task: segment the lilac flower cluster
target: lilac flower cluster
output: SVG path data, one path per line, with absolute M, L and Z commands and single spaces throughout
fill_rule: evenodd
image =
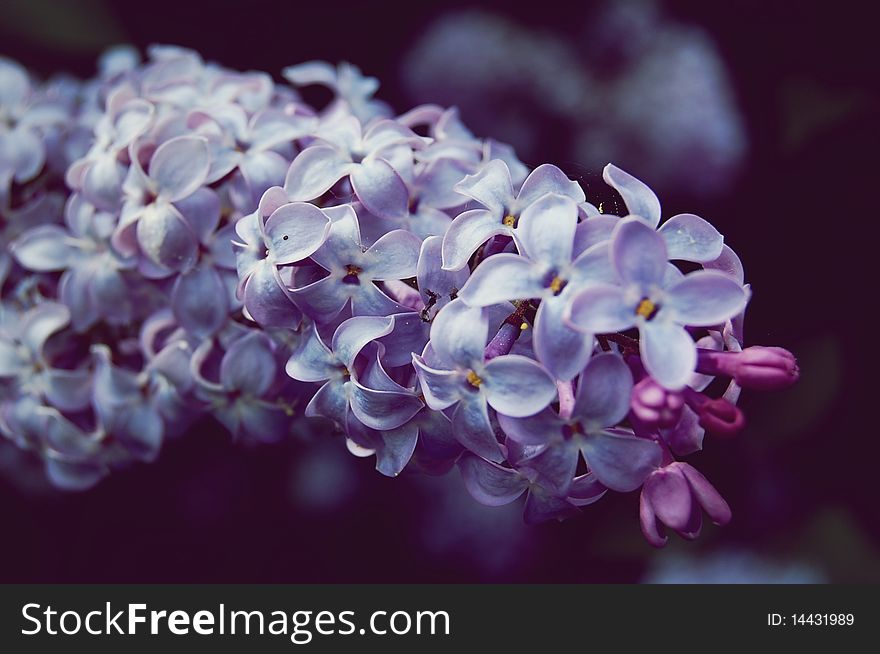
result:
M 3 247 L 0 313 L 0 429 L 6 438 L 42 456 L 51 480 L 63 488 L 88 488 L 116 467 L 156 458 L 163 443 L 202 415 L 214 416 L 236 438 L 251 442 L 283 439 L 300 415 L 331 420 L 356 456 L 374 456 L 379 473 L 394 477 L 406 469 L 441 475 L 457 465 L 471 495 L 484 504 L 501 506 L 526 493 L 525 517 L 528 522 L 567 517 L 611 491 L 641 490 L 642 531 L 654 546 L 665 543 L 664 525 L 689 539 L 699 533 L 703 510 L 717 524 L 729 520 L 729 507 L 705 478 L 680 458 L 701 449 L 705 432 L 731 436 L 745 424 L 735 404 L 741 388 L 778 389 L 797 380 L 796 360 L 783 348 L 743 347 L 743 314 L 750 295 L 739 260 L 712 225 L 692 213 L 661 220 L 660 201 L 645 184 L 611 164 L 603 177 L 622 197 L 628 216 L 602 214 L 560 169 L 548 163 L 529 170 L 505 144 L 474 138 L 453 110 L 425 104 L 399 116 L 373 97 L 378 83 L 352 66 L 312 62 L 284 69 L 285 85 L 262 73 L 228 71 L 183 48 L 153 47 L 145 63 L 125 49 L 104 56 L 99 77 L 89 82 L 36 83 L 14 62 L 0 60 L 0 201 Z M 299 88 L 321 84 L 334 96 L 321 111 L 303 102 Z

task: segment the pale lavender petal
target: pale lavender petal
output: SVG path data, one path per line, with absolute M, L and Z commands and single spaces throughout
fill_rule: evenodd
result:
M 648 372 L 658 383 L 671 390 L 681 389 L 688 381 L 695 370 L 697 355 L 694 343 L 689 333 L 682 327 L 674 323 L 655 321 L 644 322 L 640 330 L 641 334 L 640 347 L 643 361 Z
M 662 451 L 659 445 L 654 441 L 627 435 L 607 432 L 585 436 L 581 444 L 581 450 L 592 472 L 601 483 L 611 489 L 620 492 L 628 492 L 640 487 L 645 480 L 661 463 Z
M 617 286 L 606 284 L 594 284 L 587 287 L 574 297 L 567 312 L 566 323 L 575 329 L 591 334 L 602 333 L 610 333 L 624 330 L 633 326 L 636 322 L 634 308 L 625 302 L 623 289 Z
M 451 222 L 446 233 L 443 238 L 442 249 L 442 268 L 448 270 L 458 270 L 467 265 L 469 259 L 478 248 L 486 241 L 493 236 L 512 233 L 512 229 L 504 225 L 498 217 L 489 210 L 477 209 L 461 213 Z
M 179 212 L 169 204 L 154 204 L 147 208 L 137 223 L 137 238 L 142 251 L 150 260 L 159 265 L 174 270 L 185 270 L 193 266 L 198 254 L 196 236 Z
M 358 165 L 353 166 L 350 175 L 350 180 L 354 191 L 358 198 L 370 213 L 383 218 L 392 218 L 405 216 L 408 212 L 409 193 L 405 183 L 401 177 L 389 163 L 383 159 L 369 157 Z
M 355 381 L 352 384 L 350 399 L 352 412 L 365 425 L 373 429 L 384 430 L 395 429 L 409 421 L 421 410 L 424 405 L 414 394 L 370 389 Z
M 545 275 L 530 261 L 524 257 L 510 253 L 501 253 L 490 257 L 477 266 L 458 295 L 467 304 L 474 307 L 484 307 L 507 301 L 540 297 L 547 289 Z
M 509 168 L 506 163 L 498 158 L 489 162 L 476 173 L 466 177 L 454 187 L 457 192 L 482 204 L 499 219 L 503 212 L 513 204 L 514 198 L 514 192 Z
M 277 365 L 271 342 L 266 335 L 258 331 L 252 331 L 234 342 L 223 356 L 220 369 L 220 380 L 226 390 L 244 392 L 259 398 L 270 388 L 276 377 Z
M 430 335 L 433 348 L 443 359 L 471 368 L 483 361 L 488 332 L 488 317 L 482 309 L 467 306 L 462 300 L 458 299 L 446 305 L 436 316 L 432 324 Z
M 409 423 L 395 429 L 383 431 L 380 434 L 382 445 L 377 452 L 376 467 L 377 471 L 389 477 L 395 477 L 406 467 L 413 455 L 418 441 L 419 430 L 417 425 Z
M 509 438 L 522 445 L 538 446 L 547 444 L 561 437 L 565 422 L 551 409 L 547 408 L 535 414 L 522 418 L 513 418 L 503 414 L 498 414 L 498 420 L 502 429 Z
M 87 408 L 91 401 L 92 386 L 91 381 L 91 374 L 89 370 L 74 370 L 48 369 L 45 374 L 46 388 L 45 392 L 46 398 L 50 404 L 62 411 L 71 412 L 81 411 Z
M 210 168 L 210 157 L 206 140 L 199 137 L 181 136 L 170 139 L 157 148 L 150 161 L 148 171 L 149 176 L 155 183 L 160 196 L 171 202 L 183 199 L 191 194 L 205 182 Z
M 588 432 L 612 426 L 621 421 L 628 413 L 633 385 L 633 378 L 629 368 L 620 356 L 612 353 L 602 353 L 591 358 L 580 378 L 576 395 L 573 415 L 581 419 Z
M 433 236 L 424 240 L 421 249 L 417 266 L 417 281 L 422 300 L 426 306 L 430 305 L 427 316 L 432 318 L 440 308 L 453 299 L 464 285 L 470 274 L 469 269 L 465 267 L 455 271 L 442 270 L 441 248 L 443 240 L 442 236 Z
M 555 194 L 547 194 L 531 204 L 522 212 L 514 232 L 518 242 L 524 247 L 522 254 L 530 259 L 553 266 L 561 266 L 569 263 L 572 258 L 574 236 L 578 220 L 578 207 L 571 198 Z
M 52 224 L 38 226 L 28 230 L 9 245 L 9 249 L 19 264 L 28 269 L 37 272 L 46 272 L 62 270 L 71 266 L 80 258 L 80 253 L 75 246 L 76 242 L 64 228 Z
M 352 163 L 349 157 L 335 147 L 327 145 L 316 145 L 307 148 L 298 154 L 291 164 L 285 177 L 284 188 L 291 201 L 308 201 L 320 197 L 351 170 Z
M 40 355 L 43 347 L 48 338 L 68 325 L 70 321 L 70 313 L 65 305 L 45 300 L 23 315 L 20 325 L 21 340 L 33 354 Z
M 579 458 L 577 446 L 571 441 L 559 441 L 549 446 L 536 455 L 522 461 L 517 464 L 518 469 L 533 471 L 537 476 L 537 483 L 551 493 L 558 496 L 565 496 L 568 492 L 575 475 Z
M 679 323 L 694 326 L 709 326 L 722 323 L 740 313 L 745 307 L 748 300 L 748 295 L 744 288 L 734 279 L 719 271 L 711 270 L 702 270 L 688 274 L 666 290 L 668 294 L 662 309 L 673 313 L 673 320 Z
M 352 314 L 356 316 L 384 316 L 408 311 L 408 308 L 401 305 L 392 299 L 373 284 L 364 281 L 358 286 L 354 286 L 351 297 Z
M 504 456 L 496 437 L 489 416 L 486 402 L 481 393 L 475 391 L 464 394 L 452 414 L 452 423 L 454 436 L 465 448 L 489 461 L 500 462 L 504 460 Z
M 296 262 L 311 256 L 326 240 L 330 231 L 331 220 L 324 212 L 310 203 L 302 202 L 293 202 L 282 206 L 275 210 L 265 223 L 265 234 L 271 256 L 276 264 L 287 264 Z
M 377 240 L 367 251 L 364 258 L 365 263 L 364 270 L 372 279 L 381 280 L 410 278 L 416 276 L 421 241 L 417 236 L 405 230 L 394 230 L 387 233 Z
M 347 386 L 348 382 L 334 381 L 329 381 L 318 390 L 309 402 L 304 412 L 305 417 L 321 416 L 333 420 L 341 426 L 346 425 L 349 412 L 349 404 Z
M 709 269 L 719 270 L 727 274 L 740 284 L 744 284 L 744 268 L 739 258 L 733 250 L 726 245 L 723 245 L 721 253 L 718 258 L 713 261 L 704 263 L 704 268 Z
M 458 465 L 466 488 L 473 498 L 480 503 L 489 506 L 500 506 L 508 504 L 517 499 L 528 488 L 528 482 L 524 477 L 514 470 L 497 465 L 472 454 L 465 453 L 460 459 Z
M 536 413 L 547 406 L 556 396 L 556 386 L 555 381 L 545 368 L 533 360 L 521 355 L 512 354 L 495 357 L 486 363 L 484 377 L 482 386 L 485 390 L 488 403 L 499 413 L 513 417 L 525 417 Z
M 321 339 L 315 327 L 307 329 L 295 351 L 290 357 L 286 365 L 286 372 L 293 379 L 306 382 L 315 382 L 327 380 L 334 376 L 339 370 L 339 364 L 330 350 Z
M 573 251 L 575 256 L 595 245 L 610 239 L 614 228 L 620 219 L 616 216 L 604 214 L 592 216 L 578 223 L 575 234 L 574 239 Z
M 661 216 L 661 208 L 658 198 L 648 186 L 628 173 L 610 163 L 603 169 L 603 179 L 620 193 L 630 214 L 642 217 L 654 228 L 659 224 Z
M 465 389 L 465 380 L 463 375 L 456 371 L 434 369 L 427 365 L 421 356 L 413 353 L 412 358 L 426 403 L 433 410 L 440 411 L 449 407 L 459 400 Z
M 430 324 L 425 322 L 418 313 L 409 312 L 393 314 L 394 328 L 392 333 L 378 340 L 386 347 L 383 360 L 390 368 L 410 364 L 414 353 L 422 352 L 429 339 Z
M 578 182 L 570 179 L 563 171 L 553 164 L 541 164 L 530 173 L 523 183 L 517 198 L 517 205 L 522 208 L 526 207 L 548 193 L 560 195 L 570 198 L 575 204 L 584 202 L 586 198 L 582 188 Z
M 332 339 L 331 348 L 338 358 L 349 370 L 353 370 L 354 362 L 357 355 L 367 344 L 376 339 L 391 333 L 394 323 L 393 319 L 389 317 L 357 316 L 344 321 L 336 330 Z
M 563 317 L 567 304 L 567 298 L 563 296 L 552 296 L 543 298 L 538 308 L 534 324 L 533 345 L 536 357 L 554 377 L 564 381 L 569 381 L 581 371 L 588 361 L 594 345 L 593 335 L 572 329 L 563 322 Z
M 289 289 L 290 295 L 298 307 L 308 316 L 317 321 L 324 322 L 330 322 L 341 312 L 349 300 L 350 296 L 336 278 L 327 277 L 302 287 Z
M 265 327 L 296 327 L 302 319 L 302 315 L 283 289 L 275 267 L 266 259 L 254 266 L 250 275 L 245 284 L 242 299 L 248 313 L 256 322 Z
M 664 240 L 654 229 L 638 218 L 627 218 L 620 221 L 615 228 L 611 247 L 612 261 L 621 281 L 627 284 L 635 284 L 644 289 L 661 285 L 667 267 L 668 259 Z
M 188 272 L 180 274 L 177 278 L 171 292 L 171 306 L 175 317 L 181 326 L 198 338 L 205 338 L 219 329 L 227 321 L 229 309 L 224 285 L 213 266 L 201 265 Z
M 180 212 L 200 242 L 206 244 L 212 240 L 217 229 L 219 222 L 221 209 L 219 196 L 210 188 L 199 188 L 187 197 L 174 203 L 174 205 Z
M 677 531 L 683 530 L 691 520 L 692 506 L 692 496 L 689 484 L 679 468 L 674 465 L 666 468 L 657 470 L 646 480 L 643 495 L 649 501 L 653 512 L 662 523 Z
M 658 231 L 666 243 L 669 259 L 678 259 L 697 262 L 707 262 L 715 260 L 721 255 L 723 244 L 723 236 L 707 221 L 693 214 L 678 214 L 665 222 Z

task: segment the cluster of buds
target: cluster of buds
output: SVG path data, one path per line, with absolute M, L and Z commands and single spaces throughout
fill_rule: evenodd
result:
M 425 104 L 399 116 L 373 96 L 379 84 L 352 66 L 312 62 L 284 69 L 284 85 L 263 73 L 229 71 L 181 48 L 153 47 L 144 63 L 126 49 L 107 54 L 93 81 L 37 84 L 14 62 L 0 61 L 0 196 L 2 255 L 0 262 L 0 429 L 5 437 L 43 457 L 51 481 L 64 488 L 88 488 L 113 469 L 156 458 L 164 441 L 204 414 L 214 416 L 236 439 L 271 442 L 288 436 L 299 415 L 330 420 L 356 456 L 375 457 L 377 471 L 393 477 L 405 470 L 442 474 L 457 466 L 476 501 L 499 506 L 526 494 L 525 517 L 528 522 L 566 518 L 610 491 L 642 491 L 641 527 L 652 545 L 665 543 L 662 524 L 689 538 L 698 534 L 703 510 L 718 524 L 730 519 L 726 503 L 699 472 L 677 459 L 700 450 L 706 432 L 730 436 L 745 425 L 736 403 L 741 388 L 779 389 L 797 380 L 796 360 L 782 348 L 743 347 L 743 316 L 750 295 L 739 260 L 712 224 L 690 213 L 662 220 L 659 200 L 647 185 L 610 163 L 602 176 L 620 195 L 628 215 L 603 214 L 562 170 L 548 163 L 529 170 L 507 145 L 473 136 L 453 110 Z M 301 86 L 327 86 L 334 99 L 320 110 L 302 101 Z M 720 397 L 706 394 L 715 378 L 729 380 Z

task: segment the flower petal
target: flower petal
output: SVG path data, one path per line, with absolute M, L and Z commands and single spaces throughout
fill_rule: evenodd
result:
M 452 271 L 460 269 L 467 265 L 469 259 L 477 249 L 491 237 L 501 234 L 512 234 L 512 229 L 504 225 L 498 217 L 489 210 L 477 209 L 461 213 L 451 222 L 443 238 L 442 247 L 442 255 L 443 269 Z
M 406 424 L 398 428 L 384 431 L 379 434 L 383 445 L 377 450 L 376 469 L 381 473 L 390 477 L 395 477 L 406 467 L 413 455 L 418 441 L 419 430 L 415 424 Z
M 536 446 L 545 445 L 552 441 L 561 437 L 563 427 L 565 423 L 557 414 L 548 408 L 535 414 L 522 418 L 514 418 L 498 413 L 498 420 L 502 429 L 509 438 L 523 445 L 531 445 Z
M 258 397 L 262 396 L 273 384 L 277 371 L 277 365 L 270 341 L 266 335 L 259 331 L 252 331 L 234 342 L 225 353 L 221 362 L 220 373 L 220 381 L 227 391 L 240 391 Z
M 486 363 L 483 383 L 488 403 L 499 413 L 513 417 L 525 417 L 536 413 L 547 406 L 556 396 L 556 386 L 555 381 L 545 368 L 535 361 L 522 355 L 509 354 L 496 357 Z
M 465 448 L 490 461 L 499 462 L 504 461 L 504 456 L 496 437 L 489 417 L 487 404 L 483 394 L 477 391 L 462 394 L 452 416 L 452 423 L 454 436 Z
M 416 276 L 418 260 L 422 242 L 415 234 L 405 230 L 393 230 L 380 237 L 365 253 L 365 271 L 372 279 L 381 280 L 399 280 Z
M 71 266 L 79 259 L 80 252 L 74 246 L 75 241 L 66 230 L 59 226 L 50 224 L 38 226 L 30 229 L 25 232 L 9 245 L 10 251 L 18 262 L 23 267 L 36 272 L 46 272 L 62 270 Z
M 308 201 L 320 197 L 338 181 L 347 174 L 352 166 L 351 159 L 335 147 L 327 145 L 315 145 L 307 148 L 298 154 L 291 164 L 285 177 L 284 188 L 290 200 L 295 201 Z
M 190 334 L 199 338 L 205 338 L 222 327 L 228 318 L 229 306 L 226 297 L 226 290 L 221 279 L 214 268 L 208 265 L 200 265 L 188 272 L 180 274 L 175 281 L 171 294 L 171 305 L 175 318 Z
M 350 371 L 354 369 L 354 362 L 357 355 L 367 344 L 376 339 L 391 333 L 394 323 L 393 318 L 381 316 L 356 316 L 344 321 L 336 330 L 332 339 L 331 348 L 341 363 L 347 367 Z
M 648 221 L 649 225 L 655 228 L 659 224 L 661 216 L 661 209 L 659 200 L 652 190 L 645 184 L 625 171 L 609 163 L 603 170 L 603 179 L 611 186 L 620 193 L 630 214 L 639 216 Z
M 545 163 L 538 166 L 530 173 L 523 183 L 518 195 L 516 203 L 520 209 L 524 209 L 543 196 L 550 193 L 570 198 L 575 204 L 584 202 L 586 198 L 583 190 L 577 181 L 569 179 L 567 175 L 555 165 Z
M 522 254 L 532 260 L 559 267 L 568 264 L 572 259 L 574 237 L 578 222 L 578 211 L 576 203 L 570 198 L 555 194 L 547 194 L 528 206 L 521 214 L 514 233 L 523 250 Z
M 508 504 L 517 499 L 528 487 L 528 482 L 524 477 L 514 470 L 502 467 L 472 454 L 465 453 L 461 458 L 458 463 L 462 478 L 467 490 L 476 501 L 487 506 L 500 506 Z
M 394 168 L 385 159 L 368 157 L 358 165 L 353 166 L 350 175 L 352 187 L 359 200 L 370 213 L 381 218 L 392 218 L 405 216 L 408 212 L 409 193 L 406 184 Z
M 149 177 L 156 183 L 158 192 L 165 200 L 172 202 L 188 197 L 205 182 L 210 168 L 210 157 L 206 139 L 187 136 L 180 136 L 168 140 L 157 148 L 150 161 L 148 171 Z
M 498 217 L 508 208 L 512 206 L 514 199 L 514 192 L 509 168 L 505 162 L 499 159 L 494 159 L 489 162 L 476 173 L 466 177 L 454 187 L 455 191 L 484 205 L 494 215 Z
M 544 276 L 534 263 L 522 256 L 510 253 L 500 253 L 490 257 L 477 266 L 458 295 L 464 302 L 473 307 L 484 307 L 507 301 L 540 297 L 546 289 L 544 282 Z
M 411 393 L 405 393 L 370 389 L 354 380 L 350 397 L 352 412 L 365 426 L 383 431 L 397 428 L 411 420 L 424 406 L 417 396 Z
M 623 289 L 615 285 L 599 283 L 590 285 L 575 295 L 566 312 L 565 322 L 574 329 L 592 334 L 617 332 L 631 327 L 636 323 L 634 309 L 625 302 Z
M 331 222 L 329 217 L 322 211 L 310 203 L 302 202 L 293 202 L 277 208 L 265 222 L 265 235 L 271 258 L 279 265 L 294 263 L 310 256 L 325 242 L 329 234 Z
M 669 259 L 678 259 L 697 262 L 707 262 L 715 260 L 721 255 L 723 244 L 723 236 L 707 221 L 693 214 L 678 214 L 665 222 L 658 231 L 666 243 Z
M 645 480 L 661 463 L 662 451 L 659 445 L 654 441 L 623 434 L 614 433 L 606 431 L 585 436 L 581 444 L 581 450 L 592 472 L 601 483 L 611 489 L 620 492 L 628 492 L 640 487 Z
M 659 322 L 655 321 L 643 323 L 640 330 L 641 334 L 640 347 L 642 358 L 648 373 L 661 385 L 671 390 L 681 389 L 689 380 L 695 369 L 697 357 L 695 345 L 689 333 L 681 326 L 668 322 Z
M 483 361 L 488 332 L 488 317 L 482 309 L 468 306 L 459 298 L 447 304 L 437 315 L 432 323 L 430 334 L 432 347 L 441 358 L 464 367 L 473 368 Z
M 567 305 L 567 297 L 561 296 L 544 297 L 539 305 L 534 324 L 533 345 L 536 357 L 554 377 L 563 381 L 569 381 L 581 371 L 588 361 L 594 345 L 594 335 L 572 329 L 562 321 Z
M 666 289 L 667 295 L 663 310 L 673 312 L 673 320 L 679 323 L 694 326 L 709 326 L 722 323 L 740 313 L 745 307 L 748 300 L 748 295 L 744 288 L 732 278 L 719 271 L 711 270 L 702 270 L 688 274 Z
M 629 368 L 620 356 L 612 353 L 603 353 L 592 357 L 584 369 L 578 384 L 573 414 L 584 422 L 588 432 L 612 426 L 621 421 L 628 413 L 633 385 L 633 378 Z
M 611 247 L 612 262 L 621 281 L 626 284 L 634 284 L 645 290 L 653 286 L 661 286 L 667 268 L 668 258 L 664 240 L 654 229 L 638 218 L 630 217 L 620 221 L 614 230 Z
M 413 354 L 412 359 L 426 403 L 430 408 L 436 411 L 444 410 L 458 401 L 464 391 L 465 380 L 460 372 L 447 370 L 438 370 L 428 366 L 423 358 L 417 354 Z
M 144 254 L 153 262 L 163 267 L 173 270 L 187 270 L 194 264 L 198 254 L 196 236 L 179 212 L 169 204 L 153 204 L 148 207 L 137 222 L 137 240 Z

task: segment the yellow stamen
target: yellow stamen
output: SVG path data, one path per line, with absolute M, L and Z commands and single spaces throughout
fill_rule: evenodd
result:
M 522 322 L 520 326 L 521 331 L 523 331 L 529 328 L 529 324 L 526 322 Z
M 479 388 L 482 383 L 482 379 L 472 370 L 467 373 L 467 380 L 469 384 L 475 388 Z
M 643 298 L 636 307 L 635 313 L 647 319 L 651 319 L 657 308 L 654 302 L 647 298 Z
M 562 290 L 564 283 L 565 285 L 565 280 L 561 279 L 559 276 L 554 277 L 549 286 L 550 290 L 555 294 L 557 294 Z
M 346 265 L 346 272 L 348 275 L 352 275 L 356 276 L 362 272 L 363 272 L 362 268 L 352 264 Z
M 505 226 L 510 227 L 514 227 L 514 226 L 516 222 L 516 218 L 512 215 L 506 215 L 503 219 L 502 221 Z
M 601 201 L 598 207 L 598 210 L 600 214 L 604 213 L 604 206 L 603 208 L 604 203 L 602 202 Z

